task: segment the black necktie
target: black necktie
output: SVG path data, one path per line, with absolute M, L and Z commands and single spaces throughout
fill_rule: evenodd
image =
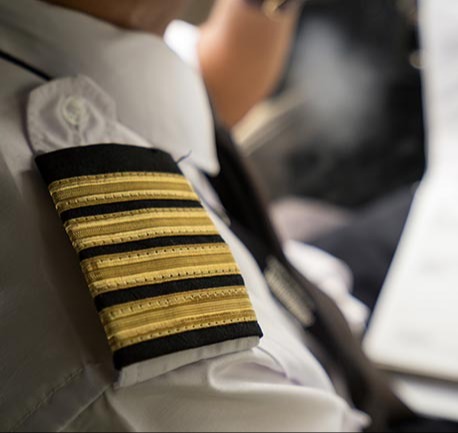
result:
M 373 421 L 370 431 L 384 431 L 391 425 L 413 418 L 414 414 L 397 398 L 391 390 L 384 375 L 376 369 L 363 352 L 360 341 L 355 338 L 346 320 L 333 300 L 299 273 L 289 262 L 284 253 L 254 181 L 231 137 L 224 129 L 218 129 L 216 133 L 218 153 L 222 169 L 218 177 L 210 179 L 232 221 L 232 229 L 240 236 L 257 260 L 275 297 L 308 331 L 332 361 L 333 367 L 341 371 L 345 379 L 355 407 L 370 415 Z

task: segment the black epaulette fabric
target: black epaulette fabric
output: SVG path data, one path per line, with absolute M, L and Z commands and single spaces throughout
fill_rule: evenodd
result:
M 238 339 L 263 336 L 237 264 L 190 184 L 170 155 L 160 151 L 132 146 L 110 144 L 73 148 L 38 156 L 36 162 L 49 191 L 72 244 L 80 259 L 83 272 L 106 334 L 117 369 L 158 357 Z

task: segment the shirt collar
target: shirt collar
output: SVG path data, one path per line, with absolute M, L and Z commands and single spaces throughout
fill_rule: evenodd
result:
M 187 157 L 191 163 L 210 174 L 216 174 L 219 169 L 214 140 L 214 130 L 213 119 L 205 87 L 199 73 L 187 65 L 159 38 L 147 33 L 123 30 L 89 16 L 34 0 L 0 0 L 0 48 L 53 77 L 60 77 L 82 74 L 91 78 L 115 100 L 120 121 L 150 142 L 153 146 L 168 152 L 177 159 Z

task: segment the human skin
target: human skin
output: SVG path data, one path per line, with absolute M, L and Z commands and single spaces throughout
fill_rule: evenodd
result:
M 208 21 L 202 26 L 199 47 L 199 57 L 202 73 L 215 107 L 221 120 L 229 127 L 236 125 L 256 104 L 269 96 L 275 89 L 283 73 L 291 48 L 299 16 L 301 2 L 294 2 L 289 9 L 274 19 L 270 19 L 258 10 L 250 6 L 243 0 L 218 0 Z

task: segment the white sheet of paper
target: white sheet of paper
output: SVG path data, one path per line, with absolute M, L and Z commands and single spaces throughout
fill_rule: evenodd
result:
M 429 164 L 428 173 L 416 196 L 405 232 L 373 318 L 365 343 L 366 351 L 375 362 L 389 370 L 417 375 L 417 379 L 407 376 L 396 376 L 396 388 L 399 393 L 412 408 L 424 414 L 458 420 L 458 0 L 421 0 L 421 23 L 423 36 L 429 144 Z
M 418 191 L 408 225 L 375 313 L 366 341 L 366 348 L 373 359 L 380 364 L 398 370 L 458 382 L 458 200 L 450 200 L 450 195 L 458 195 L 458 191 L 454 191 L 448 180 L 427 179 Z

